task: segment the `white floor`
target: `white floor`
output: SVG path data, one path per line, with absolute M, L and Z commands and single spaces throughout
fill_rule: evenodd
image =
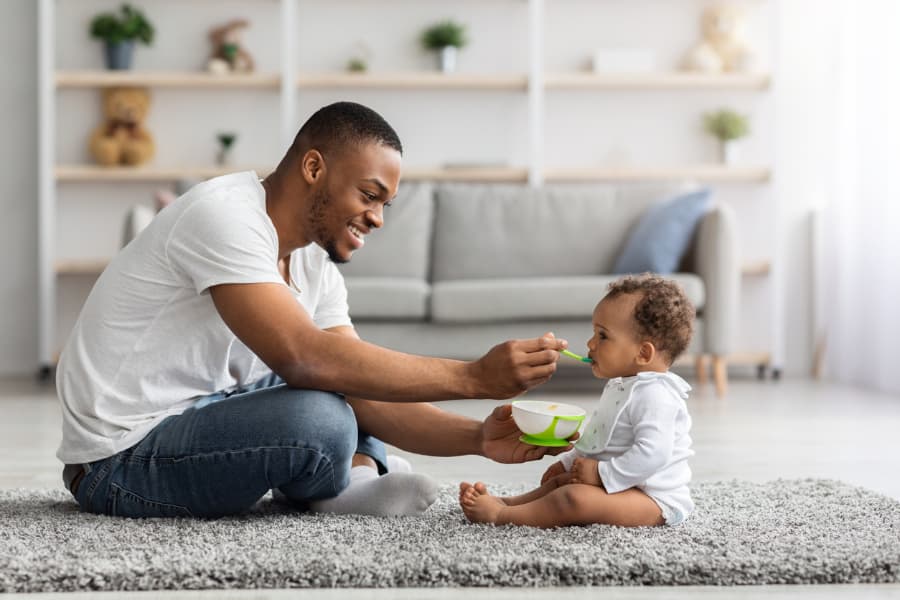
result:
M 900 499 L 900 398 L 859 389 L 803 380 L 772 381 L 734 380 L 727 398 L 716 398 L 711 388 L 695 390 L 689 405 L 694 421 L 693 436 L 696 455 L 691 464 L 697 481 L 738 478 L 761 482 L 787 478 L 810 477 L 839 479 Z M 380 600 L 388 598 L 521 598 L 523 594 L 538 598 L 564 596 L 572 600 L 603 594 L 604 598 L 684 598 L 702 596 L 719 598 L 784 597 L 900 598 L 900 585 L 855 585 L 847 586 L 786 586 L 686 588 L 585 588 L 513 589 L 267 590 L 192 592 L 158 592 L 100 595 L 105 597 L 164 598 L 236 598 L 261 600 L 279 598 L 350 598 Z M 24 380 L 0 380 L 0 488 L 60 488 L 60 468 L 53 455 L 58 444 L 60 416 L 53 389 Z M 407 455 L 417 469 L 448 483 L 474 479 L 507 483 L 537 481 L 549 461 L 522 465 L 499 465 L 478 457 L 436 458 Z M 597 394 L 593 391 L 570 391 L 566 382 L 553 381 L 547 389 L 532 396 L 551 397 L 588 407 Z M 489 401 L 456 401 L 442 404 L 443 408 L 482 419 L 497 403 Z M 29 594 L 27 598 L 87 597 L 99 594 Z

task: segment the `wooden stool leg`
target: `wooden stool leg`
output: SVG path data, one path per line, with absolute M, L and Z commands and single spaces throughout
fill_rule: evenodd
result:
M 698 354 L 695 363 L 696 375 L 698 386 L 706 385 L 707 381 L 708 371 L 706 355 Z
M 725 395 L 727 391 L 728 382 L 727 381 L 727 365 L 725 357 L 721 356 L 713 356 L 713 374 L 715 385 L 717 395 L 721 397 Z

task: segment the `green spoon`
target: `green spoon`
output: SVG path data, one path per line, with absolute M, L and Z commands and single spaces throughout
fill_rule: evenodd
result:
M 584 357 L 574 353 L 567 350 L 560 350 L 561 354 L 588 364 L 593 363 L 592 359 L 588 357 Z

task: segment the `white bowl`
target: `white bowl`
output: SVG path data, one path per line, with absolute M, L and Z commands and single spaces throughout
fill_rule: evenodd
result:
M 576 432 L 583 421 L 586 414 L 585 410 L 577 406 L 555 402 L 531 400 L 521 400 L 512 402 L 512 416 L 517 425 L 522 432 L 529 435 L 537 435 L 542 433 L 550 427 L 555 417 L 581 417 L 577 420 L 558 419 L 552 434 L 555 439 L 566 439 Z

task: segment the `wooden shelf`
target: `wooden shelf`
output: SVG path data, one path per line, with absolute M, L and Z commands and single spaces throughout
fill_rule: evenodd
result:
M 623 74 L 569 73 L 546 74 L 545 85 L 547 89 L 604 89 L 608 90 L 623 89 L 659 89 L 668 90 L 687 89 L 762 90 L 767 89 L 770 84 L 770 76 L 766 74 L 710 74 L 687 72 L 673 72 L 669 73 Z
M 547 182 L 581 182 L 604 181 L 621 181 L 625 182 L 652 181 L 692 180 L 710 182 L 751 183 L 764 183 L 770 179 L 770 169 L 763 167 L 732 167 L 721 165 L 690 165 L 686 166 L 658 167 L 599 167 L 546 169 L 543 176 Z
M 79 259 L 77 260 L 61 260 L 56 262 L 55 267 L 56 273 L 60 275 L 98 275 L 108 265 L 109 259 Z M 765 260 L 756 262 L 744 264 L 742 268 L 742 274 L 746 276 L 754 276 L 764 274 L 768 272 L 769 264 Z
M 97 276 L 105 269 L 109 262 L 109 259 L 68 259 L 55 261 L 55 272 L 59 275 L 71 275 L 75 276 L 82 275 L 86 275 Z
M 184 88 L 277 88 L 280 83 L 280 75 L 273 74 L 252 73 L 248 74 L 216 75 L 204 72 L 132 71 L 60 71 L 55 74 L 55 84 L 57 88 L 85 88 L 127 86 Z
M 745 263 L 742 268 L 742 274 L 745 276 L 765 276 L 769 274 L 771 270 L 771 263 L 767 260 L 757 260 Z
M 410 168 L 403 171 L 401 180 L 417 181 L 421 180 L 444 181 L 498 182 L 526 182 L 528 178 L 528 172 L 527 168 L 505 167 L 493 167 L 462 166 L 456 167 Z
M 55 168 L 57 182 L 112 182 L 121 181 L 144 182 L 159 182 L 176 181 L 182 179 L 207 179 L 229 173 L 250 170 L 254 170 L 262 176 L 268 173 L 272 168 L 202 166 L 188 167 L 105 167 L 93 165 L 62 165 Z
M 304 74 L 297 77 L 297 85 L 303 88 L 355 88 L 378 89 L 461 89 L 526 91 L 529 83 L 526 75 L 455 74 L 447 74 L 423 71 L 424 72 L 392 73 L 338 73 Z
M 526 91 L 528 86 L 528 76 L 523 74 L 447 74 L 436 72 L 424 71 L 420 72 L 376 73 L 310 73 L 298 75 L 296 85 L 305 88 L 431 89 L 470 89 Z M 278 73 L 259 73 L 224 75 L 215 75 L 202 71 L 76 70 L 56 72 L 54 80 L 57 88 L 84 88 L 125 86 L 188 88 L 278 88 L 281 79 Z M 559 73 L 545 75 L 545 88 L 550 89 L 689 89 L 764 90 L 770 85 L 770 77 L 766 74 L 708 74 L 677 73 L 629 74 Z
M 690 180 L 713 182 L 751 183 L 768 181 L 770 174 L 768 168 L 756 167 L 727 167 L 716 165 L 698 165 L 698 166 L 647 168 L 617 167 L 601 168 L 548 169 L 544 174 L 547 182 L 659 181 Z M 62 165 L 55 168 L 57 182 L 173 181 L 181 179 L 205 179 L 237 171 L 254 170 L 261 175 L 268 174 L 270 167 L 235 167 L 202 166 L 174 167 L 105 167 L 93 165 Z M 509 167 L 413 167 L 403 171 L 403 180 L 416 180 L 494 182 L 527 182 L 528 174 L 527 168 Z
M 173 181 L 181 179 L 205 179 L 237 171 L 254 170 L 262 177 L 271 170 L 267 167 L 226 167 L 208 166 L 186 167 L 104 167 L 93 165 L 63 165 L 56 167 L 56 178 L 58 182 L 104 182 L 127 181 L 136 182 Z M 403 171 L 403 180 L 467 181 L 480 182 L 523 182 L 527 180 L 527 169 L 511 167 L 476 167 L 458 167 L 410 168 Z

